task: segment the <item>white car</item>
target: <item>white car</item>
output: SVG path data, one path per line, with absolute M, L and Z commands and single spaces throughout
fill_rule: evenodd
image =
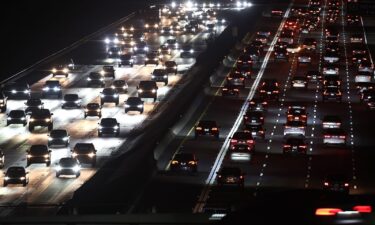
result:
M 374 66 L 370 63 L 372 62 L 367 61 L 363 61 L 359 64 L 358 69 L 358 71 L 361 72 L 365 72 L 374 73 Z
M 328 52 L 330 53 L 326 53 L 323 58 L 324 60 L 324 62 L 329 63 L 334 63 L 339 62 L 339 54 L 335 52 Z
M 311 63 L 312 61 L 312 59 L 310 55 L 309 54 L 305 54 L 303 53 L 299 55 L 298 58 L 298 63 Z
M 371 78 L 373 74 L 369 72 L 365 71 L 361 71 L 357 73 L 355 77 L 355 83 L 366 82 L 371 82 Z
M 305 123 L 304 125 L 303 121 L 288 121 L 284 126 L 284 136 L 293 135 L 295 135 L 299 136 L 300 135 L 305 136 L 305 132 L 306 128 Z
M 339 74 L 339 70 L 338 66 L 332 65 L 327 65 L 323 66 L 323 75 L 337 75 Z
M 346 143 L 346 134 L 344 130 L 340 128 L 335 128 L 333 129 L 325 129 L 323 132 L 323 142 L 324 144 L 337 145 L 345 145 Z

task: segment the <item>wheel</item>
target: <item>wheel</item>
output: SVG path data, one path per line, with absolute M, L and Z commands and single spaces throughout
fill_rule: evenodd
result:
M 133 67 L 133 64 L 129 65 L 132 67 Z
M 28 184 L 27 183 L 25 180 L 23 183 L 23 187 L 24 187 Z
M 49 125 L 48 126 L 48 131 L 51 131 L 53 129 L 53 125 L 51 124 Z
M 157 98 L 155 96 L 153 101 L 155 102 Z
M 97 116 L 100 118 L 103 116 L 100 114 Z
M 144 110 L 142 110 L 141 109 L 140 114 L 143 114 Z
M 27 124 L 28 123 L 24 123 L 23 126 L 25 127 Z
M 115 104 L 116 104 L 117 107 L 119 103 L 119 102 L 118 100 Z
M 31 162 L 30 164 L 30 161 L 27 161 L 26 166 L 26 167 L 30 166 Z
M 215 136 L 218 140 L 219 138 L 219 134 L 216 134 Z
M 6 126 L 9 126 L 11 124 L 7 122 Z
M 165 81 L 164 84 L 167 85 L 168 85 L 168 81 Z
M 98 133 L 98 137 L 102 137 L 102 134 L 100 133 Z
M 68 78 L 68 75 L 65 75 L 66 78 Z
M 29 125 L 29 131 L 32 132 L 34 128 L 33 126 Z
M 51 161 L 48 161 L 46 164 L 47 167 L 49 167 L 51 163 Z
M 129 111 L 125 109 L 125 114 Z
M 77 179 L 80 175 L 80 173 L 77 173 L 76 176 Z
M 117 132 L 115 136 L 118 137 L 119 137 L 119 134 L 121 133 Z
M 61 175 L 57 172 L 56 175 L 57 178 Z
M 65 107 L 66 106 L 62 105 L 62 109 L 65 109 Z
M 3 186 L 6 187 L 7 186 L 7 182 L 4 181 Z
M 65 147 L 68 147 L 69 145 L 69 143 L 67 143 L 66 142 Z
M 91 166 L 94 167 L 96 166 L 96 160 L 93 161 Z

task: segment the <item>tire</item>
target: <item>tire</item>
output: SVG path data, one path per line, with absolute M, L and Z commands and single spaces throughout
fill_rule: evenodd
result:
M 4 181 L 3 185 L 5 188 L 8 184 L 8 183 Z
M 56 173 L 56 177 L 59 178 L 60 174 L 58 173 Z
M 93 161 L 91 166 L 94 168 L 96 165 L 96 160 Z
M 121 132 L 117 132 L 115 136 L 118 137 L 119 137 L 120 133 Z
M 127 114 L 127 112 L 129 111 L 125 110 L 125 114 Z
M 48 131 L 51 131 L 53 128 L 53 124 L 49 124 L 51 125 L 48 125 Z
M 28 184 L 27 183 L 25 180 L 23 183 L 23 187 L 24 187 Z
M 157 99 L 155 96 L 153 101 L 156 102 L 156 98 Z
M 120 105 L 119 104 L 119 101 L 115 102 L 116 106 Z
M 48 161 L 46 164 L 47 167 L 49 167 L 51 163 L 51 161 Z
M 24 123 L 23 126 L 25 127 L 27 124 L 28 123 Z
M 168 85 L 168 81 L 166 81 L 164 82 L 165 86 Z
M 7 122 L 6 126 L 7 126 L 11 125 Z
M 98 137 L 102 137 L 102 134 L 98 132 Z
M 34 129 L 34 126 L 29 125 L 29 130 L 31 133 Z
M 77 173 L 76 176 L 77 179 L 80 175 L 80 173 Z
M 141 109 L 140 114 L 143 114 L 144 110 L 142 110 Z
M 130 67 L 133 67 L 133 64 L 131 64 Z

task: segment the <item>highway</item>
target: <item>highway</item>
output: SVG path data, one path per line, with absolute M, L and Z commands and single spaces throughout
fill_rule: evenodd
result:
M 165 86 L 159 83 L 157 102 L 146 101 L 143 114 L 131 112 L 125 115 L 124 108 L 124 101 L 130 96 L 137 96 L 137 86 L 140 80 L 149 80 L 151 73 L 156 66 L 152 65 L 144 66 L 144 55 L 139 55 L 135 57 L 134 67 L 117 67 L 113 61 L 107 59 L 106 46 L 104 42 L 106 37 L 118 31 L 120 27 L 116 27 L 109 32 L 89 41 L 48 65 L 48 68 L 39 68 L 20 80 L 30 82 L 31 96 L 37 98 L 41 98 L 41 93 L 44 83 L 48 80 L 59 80 L 63 94 L 78 94 L 84 106 L 91 102 L 99 102 L 101 88 L 87 87 L 87 79 L 90 72 L 100 71 L 103 65 L 115 65 L 115 78 L 125 80 L 129 86 L 128 92 L 120 95 L 120 102 L 118 106 L 109 103 L 103 104 L 102 118 L 110 117 L 117 119 L 120 124 L 120 137 L 97 137 L 98 117 L 90 117 L 84 119 L 84 109 L 61 109 L 62 99 L 42 99 L 44 106 L 53 113 L 54 129 L 66 129 L 70 136 L 70 146 L 66 148 L 52 148 L 52 158 L 51 167 L 47 167 L 43 164 L 33 164 L 26 168 L 29 173 L 29 183 L 26 187 L 10 184 L 6 187 L 0 187 L 0 216 L 7 216 L 19 213 L 26 214 L 23 210 L 17 212 L 17 206 L 27 205 L 36 207 L 36 211 L 31 209 L 29 213 L 33 214 L 54 213 L 59 207 L 54 207 L 70 199 L 74 191 L 94 175 L 99 168 L 109 159 L 122 153 L 119 149 L 127 140 L 127 135 L 135 128 L 141 125 L 159 104 L 163 103 L 167 94 L 195 62 L 195 57 L 206 48 L 206 40 L 209 34 L 203 27 L 195 34 L 179 34 L 174 37 L 180 45 L 191 43 L 195 51 L 194 58 L 181 58 L 179 52 L 175 51 L 169 56 L 165 56 L 163 60 L 175 60 L 178 65 L 178 74 L 169 76 L 169 84 Z M 26 166 L 26 152 L 32 144 L 47 144 L 48 132 L 46 128 L 36 128 L 34 132 L 29 132 L 27 126 L 15 125 L 6 126 L 7 115 L 3 112 L 0 116 L 0 144 L 5 156 L 5 162 L 4 173 L 9 166 Z M 97 165 L 94 169 L 82 164 L 81 176 L 76 179 L 56 178 L 55 173 L 56 164 L 61 157 L 70 157 L 70 150 L 77 142 L 92 142 L 97 150 Z M 68 77 L 52 77 L 51 69 L 63 61 L 67 62 L 70 58 L 74 58 L 79 68 L 70 73 Z M 159 35 L 155 33 L 146 33 L 147 44 L 151 50 L 156 50 L 171 37 Z M 19 109 L 25 109 L 24 100 L 8 100 L 8 111 Z M 169 26 L 171 22 L 178 18 L 162 16 L 160 26 Z M 217 36 L 223 31 L 226 25 L 217 24 L 215 28 Z M 105 86 L 110 87 L 112 80 L 106 77 Z M 129 20 L 122 26 L 129 26 L 135 21 Z M 4 180 L 4 174 L 0 174 L 0 179 Z
M 233 64 L 223 66 L 213 75 L 215 83 L 211 88 L 207 87 L 197 99 L 186 117 L 176 124 L 173 130 L 174 135 L 168 134 L 159 147 L 154 150 L 158 160 L 158 172 L 148 184 L 130 212 L 156 212 L 160 213 L 201 212 L 212 210 L 237 209 L 246 204 L 252 196 L 272 190 L 323 189 L 324 179 L 329 174 L 344 174 L 349 178 L 350 194 L 374 194 L 374 181 L 370 171 L 374 171 L 372 160 L 374 155 L 370 147 L 374 145 L 371 126 L 374 122 L 373 112 L 368 109 L 364 103 L 360 102 L 354 79 L 357 69 L 351 61 L 351 51 L 353 46 L 350 42 L 351 35 L 359 32 L 364 35 L 362 24 L 348 26 L 341 0 L 337 19 L 333 24 L 340 32 L 340 52 L 339 75 L 342 81 L 342 102 L 322 101 L 323 83 L 310 81 L 307 89 L 295 89 L 290 87 L 293 76 L 305 76 L 306 72 L 312 70 L 323 71 L 323 59 L 325 52 L 325 29 L 328 25 L 325 19 L 328 14 L 328 2 L 322 1 L 324 6 L 320 16 L 321 20 L 317 28 L 308 34 L 298 33 L 293 40 L 301 45 L 306 37 L 315 38 L 318 43 L 316 51 L 312 56 L 312 64 L 298 64 L 298 54 L 290 54 L 289 62 L 275 60 L 272 52 L 263 52 L 261 62 L 255 66 L 256 79 L 247 80 L 246 88 L 241 90 L 239 97 L 221 96 L 220 86 Z M 247 106 L 246 101 L 252 99 L 257 90 L 259 79 L 277 79 L 281 91 L 279 101 L 269 101 L 269 107 L 265 114 L 264 126 L 266 133 L 265 140 L 255 139 L 255 149 L 250 162 L 234 162 L 228 153 L 229 139 L 234 132 L 243 128 L 242 116 Z M 284 134 L 287 107 L 293 105 L 305 105 L 308 113 L 305 140 L 307 144 L 307 154 L 295 155 L 283 154 Z M 342 127 L 347 132 L 347 141 L 345 146 L 326 146 L 323 142 L 322 120 L 325 115 L 337 115 L 343 120 Z M 216 173 L 223 166 L 238 166 L 245 174 L 245 188 L 217 186 Z M 198 170 L 196 174 L 170 172 L 170 162 L 174 155 L 180 152 L 194 153 L 198 160 Z M 220 140 L 211 137 L 200 137 L 194 140 L 194 127 L 200 119 L 216 121 L 220 128 Z M 257 22 L 256 28 L 271 31 L 273 36 L 276 32 L 281 32 L 285 21 L 273 18 L 260 18 Z M 308 1 L 295 1 L 293 5 L 283 5 L 286 12 L 292 14 L 289 10 L 295 7 L 307 7 Z M 269 51 L 273 49 L 278 37 L 268 39 Z M 234 59 L 239 53 L 240 49 L 233 54 Z M 256 30 L 249 32 L 254 37 Z

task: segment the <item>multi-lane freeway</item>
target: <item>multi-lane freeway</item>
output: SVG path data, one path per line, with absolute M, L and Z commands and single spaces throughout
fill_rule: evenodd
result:
M 158 171 L 140 187 L 134 202 L 128 207 L 120 208 L 119 212 L 138 213 L 156 212 L 173 213 L 227 212 L 247 204 L 250 198 L 264 192 L 276 190 L 319 190 L 326 189 L 352 195 L 374 194 L 372 172 L 374 168 L 371 149 L 374 145 L 371 126 L 375 123 L 372 112 L 374 92 L 365 89 L 373 89 L 374 69 L 366 32 L 366 22 L 362 16 L 347 14 L 344 0 L 299 0 L 276 6 L 255 6 L 262 10 L 274 11 L 256 19 L 249 28 L 247 35 L 238 43 L 197 93 L 195 100 L 184 115 L 169 131 L 154 150 Z M 136 87 L 141 80 L 149 80 L 151 73 L 156 66 L 144 65 L 145 55 L 137 55 L 131 68 L 117 67 L 116 61 L 107 59 L 114 32 L 127 30 L 139 20 L 133 20 L 133 24 L 129 22 L 100 37 L 102 41 L 92 41 L 75 50 L 74 54 L 81 55 L 95 46 L 98 56 L 89 56 L 95 63 L 83 65 L 66 78 L 54 78 L 50 73 L 31 85 L 31 96 L 39 97 L 45 81 L 58 79 L 62 85 L 64 94 L 75 93 L 82 97 L 82 105 L 99 101 L 101 88 L 87 88 L 87 76 L 92 72 L 101 70 L 103 64 L 115 65 L 117 79 L 126 80 L 129 86 L 128 93 L 120 95 L 120 105 L 104 104 L 102 117 L 116 118 L 120 125 L 120 137 L 97 137 L 98 118 L 85 118 L 83 109 L 66 110 L 61 108 L 61 99 L 43 99 L 44 106 L 53 112 L 54 128 L 67 129 L 71 138 L 70 147 L 79 142 L 93 142 L 97 150 L 98 163 L 96 168 L 83 167 L 77 179 L 63 179 L 55 177 L 56 162 L 63 157 L 70 157 L 70 148 L 51 148 L 52 152 L 52 167 L 33 164 L 28 167 L 30 183 L 25 187 L 8 186 L 0 188 L 2 205 L 1 212 L 2 216 L 14 213 L 13 207 L 22 203 L 55 205 L 64 202 L 110 158 L 123 152 L 117 148 L 127 141 L 127 136 L 135 127 L 139 127 L 159 104 L 163 104 L 166 95 L 195 62 L 195 58 L 181 58 L 178 50 L 161 60 L 174 60 L 178 65 L 178 74 L 169 76 L 168 86 L 159 83 L 157 101 L 146 100 L 144 113 L 124 114 L 124 101 L 131 96 L 138 96 Z M 5 126 L 6 114 L 2 114 L 3 131 L 0 137 L 1 144 L 5 157 L 5 167 L 26 165 L 26 151 L 31 145 L 46 143 L 48 136 L 46 130 L 37 128 L 34 132 L 29 132 L 26 127 L 13 125 Z M 191 43 L 195 54 L 204 51 L 210 38 L 221 33 L 228 23 L 215 20 L 223 9 L 212 5 L 216 10 L 201 13 L 188 10 L 184 12 L 190 22 L 207 17 L 204 27 L 199 24 L 199 32 L 190 35 L 182 31 L 174 36 L 181 45 Z M 145 38 L 150 49 L 157 49 L 169 39 L 165 35 L 172 27 L 185 23 L 185 19 L 178 19 L 174 6 L 164 10 L 156 32 L 145 32 Z M 23 109 L 25 100 L 8 100 L 8 110 Z M 223 86 L 239 93 L 228 96 L 223 94 Z M 204 128 L 199 121 L 215 121 L 216 125 Z M 182 153 L 188 153 L 191 158 L 185 161 L 177 157 Z M 232 168 L 239 173 L 225 173 L 222 168 Z M 219 135 L 196 135 L 203 132 L 214 134 L 219 130 Z M 236 4 L 236 10 L 251 4 Z M 209 32 L 210 23 L 215 25 L 215 32 Z M 105 87 L 111 86 L 111 79 L 105 81 Z M 247 136 L 241 145 L 239 135 Z M 259 99 L 261 107 L 251 105 Z M 243 69 L 249 73 L 235 73 Z M 182 171 L 175 171 L 177 163 Z M 251 65 L 245 68 L 243 60 Z M 249 115 L 258 115 L 248 120 Z M 194 23 L 185 29 L 192 29 Z M 184 7 L 196 7 L 189 4 Z

